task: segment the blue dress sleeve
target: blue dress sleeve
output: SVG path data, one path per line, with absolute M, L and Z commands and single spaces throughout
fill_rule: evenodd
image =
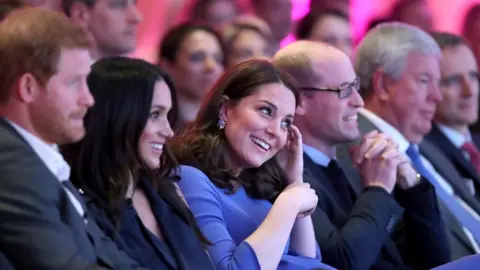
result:
M 180 170 L 181 174 L 181 179 L 178 183 L 181 190 L 203 234 L 213 245 L 207 245 L 207 249 L 215 267 L 220 270 L 241 270 L 243 269 L 260 270 L 260 266 L 257 258 L 252 248 L 248 243 L 244 241 L 237 245 L 229 233 L 223 214 L 222 203 L 220 191 L 203 172 L 193 167 L 187 166 L 181 166 Z

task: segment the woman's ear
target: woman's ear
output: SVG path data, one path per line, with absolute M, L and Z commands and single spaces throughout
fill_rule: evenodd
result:
M 230 105 L 230 101 L 228 97 L 224 95 L 223 97 L 222 95 L 222 101 L 220 102 L 219 111 L 219 116 L 218 114 L 219 119 L 226 121 L 228 118 L 228 110 Z

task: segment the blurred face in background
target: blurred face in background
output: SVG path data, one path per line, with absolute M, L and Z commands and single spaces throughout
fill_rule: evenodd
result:
M 96 59 L 108 56 L 123 55 L 132 52 L 136 47 L 137 26 L 142 21 L 142 15 L 138 9 L 134 0 L 96 0 L 92 8 L 89 8 L 83 4 L 77 4 L 72 6 L 71 12 L 71 16 L 76 23 L 84 27 L 90 34 L 95 44 L 95 48 L 92 51 L 92 56 Z
M 408 5 L 405 9 L 401 11 L 401 14 L 399 19 L 403 22 L 416 26 L 427 32 L 432 31 L 433 25 L 433 20 L 431 11 L 426 1 L 416 1 L 414 4 Z
M 270 42 L 258 31 L 251 29 L 240 29 L 232 41 L 228 49 L 229 53 L 228 58 L 228 65 L 231 66 L 253 58 L 259 59 L 264 58 L 268 58 L 272 57 L 272 51 Z
M 467 126 L 475 123 L 478 118 L 478 97 L 479 93 L 478 68 L 473 54 L 469 47 L 463 44 L 458 46 L 448 47 L 442 50 L 443 56 L 441 63 L 441 74 L 440 89 L 444 98 L 438 105 L 435 117 L 436 122 L 452 127 L 462 132 L 467 130 Z
M 266 21 L 270 27 L 273 35 L 273 37 L 276 41 L 280 41 L 286 37 L 290 33 L 292 24 L 292 5 L 290 0 L 256 0 L 255 8 L 258 16 Z
M 338 16 L 332 15 L 327 15 L 318 19 L 315 23 L 310 34 L 309 40 L 320 41 L 329 44 L 345 53 L 351 60 L 352 57 L 353 45 L 351 31 L 349 21 L 344 18 Z
M 168 63 L 168 70 L 174 81 L 179 95 L 183 98 L 198 101 L 202 99 L 223 71 L 224 67 L 223 65 L 224 57 L 220 42 L 213 34 L 203 30 L 196 30 L 187 35 L 182 42 L 175 58 L 174 63 Z
M 216 1 L 210 1 L 210 3 L 206 5 L 204 17 L 208 24 L 212 27 L 216 29 L 222 29 L 229 23 L 237 16 L 239 12 L 238 12 L 236 4 L 234 0 L 218 0 Z

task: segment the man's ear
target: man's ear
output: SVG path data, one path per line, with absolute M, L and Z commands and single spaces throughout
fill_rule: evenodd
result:
M 72 5 L 70 9 L 70 18 L 75 24 L 87 29 L 90 21 L 90 9 L 84 4 L 80 2 L 76 1 Z
M 230 101 L 228 97 L 224 95 L 223 97 L 222 95 L 222 101 L 220 102 L 219 111 L 219 116 L 218 114 L 219 119 L 223 120 L 227 120 L 228 118 L 228 112 L 230 104 Z
M 41 93 L 42 88 L 38 80 L 30 73 L 26 73 L 19 77 L 16 86 L 18 87 L 14 87 L 14 94 L 15 98 L 21 102 L 26 103 L 30 103 L 34 102 L 38 95 L 47 93 Z
M 295 114 L 298 115 L 305 115 L 308 108 L 308 99 L 313 98 L 314 93 L 310 93 L 305 91 L 302 91 L 299 96 L 300 99 L 296 108 Z
M 386 74 L 383 70 L 378 70 L 373 74 L 372 79 L 372 87 L 375 94 L 381 101 L 387 101 L 390 97 L 388 89 L 388 85 L 390 80 Z

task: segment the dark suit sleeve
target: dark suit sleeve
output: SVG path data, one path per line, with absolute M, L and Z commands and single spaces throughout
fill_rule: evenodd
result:
M 95 261 L 89 260 L 79 254 L 74 238 L 73 232 L 62 222 L 57 199 L 61 197 L 59 187 L 48 187 L 49 183 L 46 183 L 47 187 L 39 189 L 43 178 L 35 176 L 36 171 L 25 166 L 22 173 L 13 175 L 5 174 L 3 169 L 0 178 L 1 187 L 0 198 L 0 215 L 2 222 L 0 222 L 0 245 L 5 248 L 5 253 L 18 269 L 86 269 L 91 268 Z
M 404 240 L 396 238 L 395 240 L 402 255 L 408 265 L 415 269 L 430 269 L 439 265 L 449 262 L 451 256 L 444 223 L 442 220 L 437 204 L 437 200 L 434 189 L 428 181 L 422 181 L 419 185 L 406 190 L 396 189 L 395 193 L 398 203 L 404 207 L 405 211 L 403 216 L 405 233 L 400 235 Z
M 321 249 L 324 262 L 339 269 L 367 269 L 371 267 L 378 257 L 380 251 L 396 221 L 401 215 L 403 210 L 385 190 L 375 187 L 365 189 L 357 199 L 352 210 L 347 219 L 341 226 L 337 226 L 338 222 L 329 218 L 329 211 L 331 216 L 335 215 L 332 211 L 332 205 L 329 205 L 327 200 L 320 198 L 323 194 L 319 194 L 319 204 L 312 216 L 315 230 L 316 237 Z

